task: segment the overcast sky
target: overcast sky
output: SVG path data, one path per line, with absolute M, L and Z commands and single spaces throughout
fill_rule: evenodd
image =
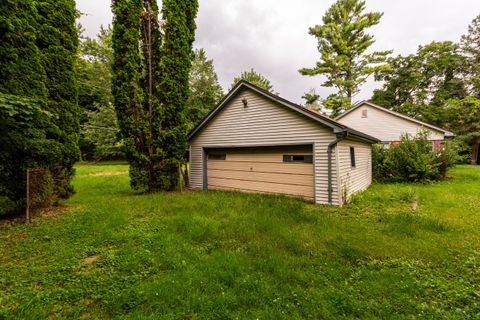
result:
M 303 67 L 312 67 L 318 59 L 315 37 L 308 35 L 308 28 L 320 23 L 322 15 L 335 0 L 199 0 L 200 4 L 197 22 L 195 48 L 205 48 L 208 57 L 214 60 L 214 64 L 221 85 L 227 91 L 233 78 L 245 70 L 253 68 L 269 79 L 278 93 L 283 97 L 298 103 L 303 103 L 301 96 L 313 88 L 324 98 L 332 91 L 321 86 L 322 80 L 321 76 L 309 77 L 300 75 L 297 70 Z M 447 40 L 458 41 L 476 15 L 480 14 L 480 0 L 367 0 L 367 10 L 385 12 L 380 24 L 370 29 L 376 40 L 371 50 L 394 50 L 394 54 L 406 54 L 415 52 L 419 45 L 428 43 L 434 40 L 439 41 Z M 77 0 L 77 9 L 86 14 L 80 20 L 85 30 L 85 35 L 92 37 L 96 35 L 101 25 L 111 24 L 110 0 Z M 377 84 L 369 81 L 354 100 L 368 99 Z

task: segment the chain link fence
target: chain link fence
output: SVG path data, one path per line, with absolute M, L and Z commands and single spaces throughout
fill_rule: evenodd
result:
M 51 208 L 54 200 L 54 180 L 49 169 L 45 168 L 30 168 L 26 170 L 26 223 L 30 222 L 33 215 L 39 211 L 40 209 Z

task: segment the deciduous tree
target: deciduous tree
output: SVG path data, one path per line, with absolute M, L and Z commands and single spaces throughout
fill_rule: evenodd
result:
M 239 81 L 244 80 L 245 80 L 269 92 L 274 93 L 273 87 L 270 81 L 252 68 L 250 71 L 245 71 L 240 74 L 240 76 L 234 78 L 231 85 L 230 89 L 232 89 Z
M 204 49 L 199 49 L 194 52 L 194 57 L 189 77 L 189 85 L 190 89 L 189 98 L 187 104 L 187 114 L 189 129 L 191 129 L 203 119 L 206 115 L 220 100 L 223 96 L 223 91 L 218 82 L 218 78 L 213 65 L 213 60 L 207 58 L 206 53 Z

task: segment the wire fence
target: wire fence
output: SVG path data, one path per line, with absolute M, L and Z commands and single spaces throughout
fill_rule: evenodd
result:
M 51 208 L 54 200 L 54 180 L 49 169 L 45 168 L 30 168 L 26 170 L 26 214 L 25 218 L 27 223 L 31 221 L 32 215 L 39 211 L 40 209 Z

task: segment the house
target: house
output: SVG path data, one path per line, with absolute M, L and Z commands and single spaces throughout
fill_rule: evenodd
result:
M 414 137 L 419 131 L 426 130 L 428 134 L 428 139 L 432 141 L 433 147 L 436 152 L 443 141 L 454 136 L 454 134 L 446 130 L 415 119 L 394 111 L 390 110 L 367 101 L 361 101 L 335 119 L 343 124 L 372 136 L 378 139 L 385 144 L 398 143 L 401 139 L 401 135 L 406 133 Z
M 214 189 L 283 194 L 304 198 L 319 204 L 344 204 L 352 194 L 368 187 L 372 180 L 371 145 L 379 141 L 375 138 L 350 128 L 345 125 L 261 89 L 245 81 L 240 81 L 188 136 L 190 152 L 190 165 L 189 184 L 191 188 L 199 190 Z

